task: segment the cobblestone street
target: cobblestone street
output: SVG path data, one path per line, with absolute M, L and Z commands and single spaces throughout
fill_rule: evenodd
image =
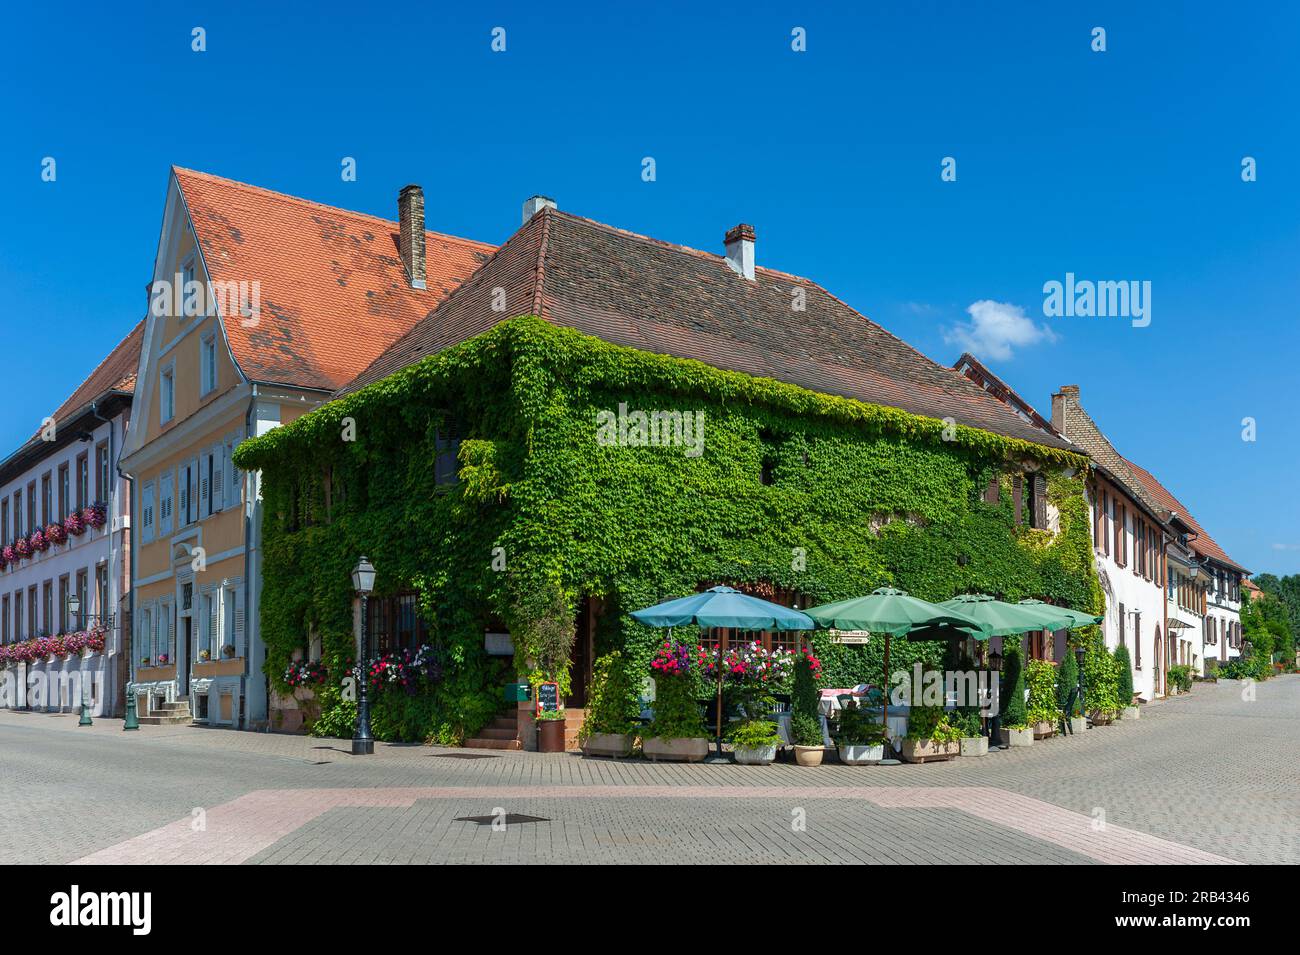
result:
M 0 794 L 7 808 L 0 825 L 0 863 L 122 862 L 411 863 L 438 862 L 913 863 L 1300 862 L 1300 837 L 1288 822 L 1299 815 L 1300 677 L 1286 676 L 1256 687 L 1257 699 L 1244 702 L 1240 686 L 1198 685 L 1191 695 L 1144 707 L 1142 719 L 979 758 L 920 766 L 796 768 L 650 764 L 521 753 L 490 754 L 416 746 L 379 746 L 373 758 L 353 758 L 347 742 L 164 725 L 123 734 L 119 720 L 80 729 L 74 717 L 0 711 Z M 502 811 L 537 817 L 500 828 L 459 819 Z

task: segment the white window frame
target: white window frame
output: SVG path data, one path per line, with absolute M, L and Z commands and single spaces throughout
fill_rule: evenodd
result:
M 174 360 L 160 370 L 159 385 L 159 402 L 160 424 L 166 424 L 175 418 L 175 410 L 176 384 L 175 379 L 175 364 Z
M 217 388 L 216 329 L 200 336 L 200 398 L 206 397 Z

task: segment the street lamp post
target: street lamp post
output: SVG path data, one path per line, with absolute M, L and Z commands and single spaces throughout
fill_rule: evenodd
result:
M 79 726 L 89 726 L 93 725 L 90 713 L 89 703 L 87 699 L 85 670 L 83 665 L 81 679 L 81 710 Z M 73 626 L 79 628 L 80 620 L 81 602 L 78 593 L 74 590 L 68 597 L 66 603 L 68 616 Z
M 1085 648 L 1081 646 L 1075 649 L 1078 674 L 1078 699 L 1080 712 L 1085 720 L 1085 728 L 1087 714 L 1084 699 L 1084 670 Z
M 359 660 L 360 680 L 357 723 L 352 743 L 352 755 L 369 755 L 374 753 L 374 743 L 370 726 L 368 692 L 369 672 L 368 599 L 373 590 L 376 570 L 366 557 L 362 556 L 352 573 L 354 588 L 361 601 L 361 614 Z
M 998 698 L 999 704 L 989 720 L 989 750 L 1001 750 L 1000 729 L 1001 689 L 1000 680 L 1003 658 L 1001 652 L 991 652 L 988 657 L 990 669 L 996 675 L 992 678 L 998 681 Z

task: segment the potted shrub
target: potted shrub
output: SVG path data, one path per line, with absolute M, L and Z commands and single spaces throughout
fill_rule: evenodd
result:
M 1068 649 L 1058 671 L 1057 690 L 1057 706 L 1062 717 L 1069 720 L 1071 734 L 1082 733 L 1087 729 L 1087 722 L 1083 715 L 1076 689 L 1078 685 L 1078 668 L 1073 650 Z
M 791 732 L 796 764 L 807 767 L 820 766 L 824 756 L 825 744 L 820 715 L 820 696 L 817 686 L 817 676 L 820 670 L 820 663 L 805 646 L 795 663 L 792 690 L 792 705 Z
M 978 710 L 973 707 L 964 707 L 949 717 L 949 724 L 959 735 L 960 756 L 965 757 L 978 757 L 988 755 L 988 738 L 981 731 L 981 722 Z
M 1039 740 L 1049 738 L 1055 734 L 1058 711 L 1056 692 L 1056 669 L 1053 663 L 1045 660 L 1030 660 L 1025 669 L 1029 694 L 1026 704 L 1028 721 L 1033 730 L 1034 738 Z
M 1093 726 L 1104 726 L 1112 723 L 1118 711 L 1118 669 L 1115 664 L 1115 659 L 1105 647 L 1102 637 L 1098 632 L 1087 644 L 1084 659 L 1084 676 L 1085 698 Z
M 1025 683 L 1019 647 L 1012 645 L 1004 649 L 1002 707 L 1001 716 L 1001 744 L 1007 747 L 1030 746 L 1033 741 L 1033 734 L 1030 728 L 1028 711 L 1025 700 Z
M 832 735 L 841 762 L 848 765 L 877 765 L 884 757 L 884 745 L 887 735 L 884 727 L 874 718 L 874 714 L 862 709 L 855 703 L 851 703 L 841 711 Z
M 222 646 L 221 651 L 223 658 L 230 659 L 235 656 L 235 647 L 231 644 L 226 644 Z
M 538 741 L 538 751 L 544 753 L 563 753 L 565 749 L 565 713 L 563 709 L 539 711 L 535 717 Z
M 622 654 L 616 650 L 597 659 L 593 665 L 593 676 L 588 688 L 585 718 L 578 737 L 584 755 L 618 758 L 625 757 L 631 753 L 633 744 L 632 730 L 639 712 L 635 689 L 627 672 Z
M 738 764 L 747 765 L 768 765 L 775 761 L 778 747 L 782 741 L 775 723 L 768 720 L 756 719 L 749 719 L 737 723 L 729 730 L 728 737 L 733 747 L 733 757 Z
M 1191 667 L 1185 664 L 1181 664 L 1170 667 L 1167 676 L 1171 693 L 1183 693 L 1190 692 L 1193 681 Z
M 695 655 L 687 644 L 665 641 L 651 662 L 655 683 L 655 696 L 652 721 L 643 731 L 643 754 L 652 761 L 702 761 L 708 754 L 709 740 L 700 707 L 696 700 L 695 687 L 692 677 L 692 663 Z
M 940 760 L 950 760 L 960 753 L 960 732 L 948 723 L 945 712 L 941 706 L 924 706 L 913 703 L 909 709 L 907 733 L 902 745 L 901 756 L 906 762 L 919 763 Z
M 1123 719 L 1137 719 L 1141 716 L 1135 700 L 1131 660 L 1127 646 L 1120 645 L 1114 652 L 1114 658 L 1117 669 L 1117 701 L 1119 705 L 1119 716 Z

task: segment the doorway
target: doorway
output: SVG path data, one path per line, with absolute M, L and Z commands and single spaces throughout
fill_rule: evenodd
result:
M 187 614 L 182 617 L 183 644 L 185 648 L 185 654 L 182 660 L 178 662 L 178 674 L 181 696 L 189 696 L 189 682 L 190 664 L 194 657 L 193 632 L 193 620 L 191 615 Z
M 587 700 L 587 689 L 592 676 L 593 648 L 596 610 L 594 601 L 589 597 L 583 597 L 579 604 L 575 624 L 575 638 L 570 657 L 570 675 L 571 685 L 570 692 L 565 699 L 565 707 L 584 708 Z

